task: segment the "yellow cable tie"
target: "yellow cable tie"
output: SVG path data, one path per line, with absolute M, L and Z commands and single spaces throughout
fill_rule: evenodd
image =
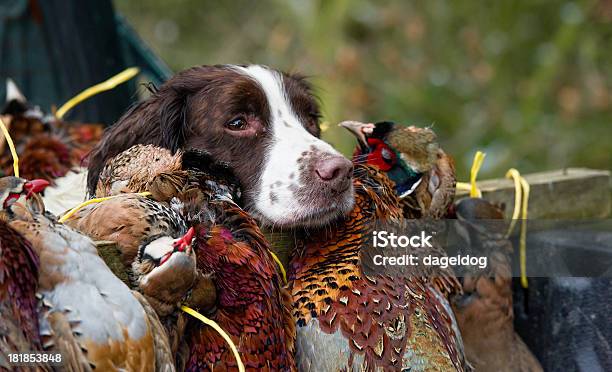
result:
M 530 186 L 528 182 L 522 177 L 520 177 L 520 181 L 522 188 L 523 193 L 522 200 L 522 216 L 520 236 L 519 242 L 520 250 L 521 283 L 523 288 L 528 288 L 528 282 L 526 270 L 526 241 L 527 229 L 528 207 L 528 203 L 530 191 Z
M 279 267 L 280 271 L 281 271 L 284 282 L 284 284 L 287 284 L 288 283 L 287 278 L 286 271 L 283 265 L 278 257 L 271 249 L 268 250 L 272 257 Z
M 56 118 L 61 119 L 70 110 L 83 101 L 95 95 L 105 91 L 113 89 L 117 86 L 135 77 L 140 71 L 138 67 L 130 67 L 103 82 L 90 87 L 75 96 L 62 105 L 55 113 Z
M 481 191 L 478 188 L 476 184 L 477 175 L 483 163 L 486 154 L 480 151 L 477 151 L 474 157 L 473 162 L 470 173 L 470 186 L 471 184 L 470 193 L 470 197 L 475 198 L 480 198 L 482 195 Z
M 193 309 L 189 307 L 185 306 L 181 306 L 181 310 L 203 322 L 205 324 L 210 326 L 223 337 L 230 347 L 233 353 L 237 363 L 239 372 L 244 372 L 245 370 L 244 364 L 242 362 L 240 356 L 236 347 L 230 337 L 217 323 L 201 314 Z
M 0 117 L 0 128 L 8 144 L 13 160 L 13 165 L 14 175 L 15 177 L 19 177 L 19 159 L 15 148 L 14 143 L 6 126 L 2 119 Z
M 126 194 L 118 194 L 120 195 L 115 195 L 107 197 L 96 198 L 90 199 L 86 201 L 81 203 L 69 211 L 58 220 L 59 223 L 63 223 L 71 217 L 79 210 L 88 205 L 102 202 L 111 199 L 115 198 L 122 195 L 128 195 Z M 149 196 L 152 194 L 149 192 L 142 192 L 140 193 L 136 193 L 136 195 L 145 196 Z
M 514 206 L 511 223 L 506 234 L 506 239 L 510 236 L 515 227 L 516 223 L 520 216 L 521 210 L 522 189 L 521 182 L 521 176 L 519 172 L 514 168 L 510 168 L 507 172 L 505 176 L 506 178 L 510 178 L 514 181 L 515 193 Z

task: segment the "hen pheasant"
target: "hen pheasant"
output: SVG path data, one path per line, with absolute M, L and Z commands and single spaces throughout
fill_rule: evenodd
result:
M 465 344 L 466 354 L 476 371 L 482 372 L 505 371 L 538 372 L 543 370 L 538 361 L 514 329 L 513 322 L 512 277 L 511 261 L 512 247 L 511 243 L 505 236 L 506 231 L 502 211 L 487 201 L 479 198 L 466 198 L 459 201 L 454 208 L 455 217 L 459 220 L 455 226 L 460 238 L 459 247 L 460 253 L 488 257 L 488 264 L 486 268 L 470 267 L 463 280 L 464 294 L 454 297 L 452 303 Z
M 168 195 L 162 198 L 159 194 L 168 194 L 158 192 L 156 187 L 161 178 L 167 175 L 167 181 L 177 180 L 173 183 L 177 189 L 184 184 L 186 174 L 182 173 L 182 152 L 172 153 L 167 149 L 149 145 L 138 145 L 131 147 L 108 161 L 100 174 L 96 190 L 96 197 L 102 197 L 114 195 L 124 192 L 139 192 L 148 191 L 154 193 L 154 199 L 168 199 Z M 169 176 L 174 173 L 174 177 Z
M 454 198 L 456 181 L 454 163 L 453 159 L 442 150 L 436 141 L 436 134 L 430 128 L 420 128 L 412 126 L 406 127 L 390 122 L 380 122 L 375 124 L 347 121 L 340 124 L 356 136 L 358 140 L 358 146 L 354 154 L 354 161 L 377 166 L 381 170 L 387 173 L 388 177 L 395 182 L 395 190 L 402 201 L 404 208 L 404 213 L 407 218 L 439 218 L 445 215 Z
M 160 202 L 135 194 L 122 194 L 113 198 L 83 207 L 64 222 L 96 240 L 108 240 L 116 242 L 121 253 L 124 266 L 131 279 L 131 287 L 141 293 L 164 327 L 172 354 L 177 356 L 177 365 L 183 365 L 187 351 L 183 338 L 186 322 L 179 306 L 186 304 L 192 307 L 203 309 L 213 308 L 216 297 L 216 290 L 212 279 L 196 269 L 195 251 L 191 248 L 195 229 L 188 228 L 184 220 L 177 212 Z
M 199 150 L 177 151 L 174 155 L 167 149 L 151 145 L 142 145 L 138 144 L 128 149 L 107 161 L 100 174 L 96 189 L 96 197 L 103 197 L 116 195 L 121 193 L 150 192 L 153 199 L 167 203 L 190 186 L 201 184 L 206 188 L 213 187 L 221 189 L 236 199 L 240 197 L 240 191 L 234 176 L 228 166 L 216 161 L 208 154 Z M 209 186 L 205 185 L 209 180 Z
M 297 323 L 296 357 L 299 371 L 314 371 L 364 370 L 369 371 L 395 370 L 432 371 L 466 370 L 461 339 L 450 307 L 446 299 L 430 279 L 419 276 L 392 277 L 388 275 L 364 275 L 359 251 L 367 244 L 376 220 L 389 222 L 398 221 L 403 217 L 400 202 L 389 179 L 377 168 L 357 163 L 354 170 L 355 208 L 345 218 L 318 231 L 307 231 L 297 242 L 289 267 L 289 287 L 293 300 L 293 313 Z
M 117 241 L 123 256 L 124 262 L 129 267 L 141 245 L 161 236 L 170 236 L 175 238 L 185 233 L 187 226 L 184 217 L 177 213 L 180 198 L 189 187 L 211 195 L 226 195 L 231 198 L 236 194 L 236 189 L 229 186 L 226 168 L 213 162 L 210 158 L 192 152 L 171 154 L 168 150 L 149 145 L 137 145 L 109 160 L 101 174 L 97 189 L 99 197 L 113 196 L 113 198 L 82 208 L 65 222 L 95 239 Z M 215 298 L 214 286 L 210 279 L 199 275 L 188 302 L 190 306 L 204 309 L 214 304 Z M 150 191 L 152 199 L 129 193 Z M 182 170 L 183 166 L 191 168 L 194 163 L 206 170 Z

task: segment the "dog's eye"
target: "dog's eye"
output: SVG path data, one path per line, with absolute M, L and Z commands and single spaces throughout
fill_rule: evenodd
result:
M 247 126 L 247 122 L 245 118 L 241 117 L 238 117 L 231 120 L 227 123 L 226 122 L 226 127 L 230 129 L 235 131 L 244 130 Z

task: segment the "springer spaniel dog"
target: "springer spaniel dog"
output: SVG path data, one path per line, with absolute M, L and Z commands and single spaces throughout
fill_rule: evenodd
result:
M 173 150 L 197 148 L 207 151 L 217 160 L 229 164 L 241 184 L 244 207 L 264 224 L 276 226 L 310 226 L 324 224 L 349 211 L 353 205 L 352 163 L 319 137 L 319 108 L 308 83 L 300 76 L 286 74 L 260 65 L 221 65 L 194 67 L 178 73 L 164 84 L 146 100 L 133 107 L 106 132 L 102 141 L 92 153 L 89 160 L 88 185 L 89 193 L 93 194 L 100 173 L 106 160 L 136 144 L 153 144 Z

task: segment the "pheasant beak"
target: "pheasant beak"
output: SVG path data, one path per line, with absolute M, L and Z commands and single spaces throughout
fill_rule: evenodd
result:
M 363 153 L 369 153 L 370 151 L 369 145 L 367 141 L 367 136 L 372 134 L 375 128 L 375 124 L 369 123 L 365 123 L 354 121 L 342 121 L 339 125 L 347 130 L 357 137 L 358 143 Z
M 179 250 L 177 251 L 183 252 L 187 250 L 187 249 L 191 244 L 195 234 L 195 230 L 191 226 L 184 236 L 179 239 L 175 244 L 175 247 Z
M 27 193 L 26 195 L 26 199 L 29 199 L 33 194 L 42 192 L 46 187 L 50 185 L 50 184 L 47 180 L 41 179 L 33 179 L 35 180 L 26 181 L 28 182 L 24 183 L 23 188 Z

